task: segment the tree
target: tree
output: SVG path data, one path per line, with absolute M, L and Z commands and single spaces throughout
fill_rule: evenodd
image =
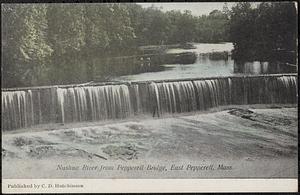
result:
M 177 24 L 177 32 L 176 39 L 179 43 L 183 44 L 190 41 L 193 41 L 195 36 L 196 23 L 195 18 L 191 15 L 191 11 L 185 10 L 184 12 L 179 19 L 178 23 Z
M 147 45 L 153 45 L 165 44 L 168 38 L 170 28 L 170 24 L 169 20 L 166 16 L 161 10 L 157 8 L 152 6 L 152 7 L 145 9 L 142 22 L 145 24 L 141 25 L 141 27 L 142 31 L 140 35 L 141 36 L 140 40 L 143 40 L 143 43 Z
M 134 30 L 131 25 L 128 8 L 126 5 L 116 4 L 108 4 L 97 6 L 89 4 L 90 5 L 85 5 L 85 16 L 84 14 L 85 22 L 85 46 L 83 49 L 84 57 L 86 60 L 87 76 L 88 74 L 90 80 L 93 80 L 95 69 L 100 70 L 105 68 L 106 64 L 100 63 L 102 62 L 95 59 L 99 57 L 103 59 L 109 56 L 123 55 L 130 50 L 131 47 L 133 47 L 134 38 L 135 38 Z M 98 71 L 97 73 L 102 74 Z
M 11 21 L 3 24 L 3 34 L 2 40 L 4 53 L 3 66 L 4 75 L 8 77 L 6 85 L 12 86 L 21 85 L 35 85 L 39 83 L 47 83 L 46 73 L 48 68 L 46 64 L 48 58 L 53 51 L 46 41 L 46 31 L 47 27 L 46 14 L 46 5 L 26 4 L 27 5 L 12 4 L 4 4 L 2 8 L 2 19 L 5 21 Z
M 85 36 L 84 13 L 84 8 L 82 4 L 49 4 L 47 12 L 48 30 L 48 42 L 52 47 L 54 51 L 51 57 L 51 71 L 49 75 L 52 83 L 60 84 L 66 82 L 78 82 L 86 78 L 84 73 L 85 69 L 79 62 L 81 61 L 81 55 L 80 50 L 84 47 L 85 43 Z
M 227 34 L 222 30 L 227 24 L 227 20 L 222 12 L 215 10 L 208 16 L 198 17 L 194 16 L 188 11 L 183 12 L 177 11 L 164 12 L 160 9 L 153 6 L 146 9 L 136 4 L 124 4 L 113 3 L 109 4 L 2 4 L 2 52 L 2 76 L 3 86 L 7 87 L 32 85 L 78 83 L 87 81 L 114 71 L 115 64 L 107 62 L 109 58 L 118 56 L 131 55 L 138 53 L 137 47 L 142 45 L 181 44 L 192 41 L 218 42 L 226 40 Z
M 232 9 L 230 17 L 230 39 L 233 43 L 234 47 L 233 53 L 233 57 L 236 58 L 243 59 L 247 58 L 252 59 L 255 57 L 253 46 L 253 44 L 249 44 L 250 40 L 252 41 L 254 39 L 255 15 L 255 10 L 252 9 L 251 4 L 252 3 L 246 2 L 240 2 L 242 3 L 237 3 L 236 6 L 232 7 Z
M 250 3 L 237 3 L 232 9 L 230 17 L 230 38 L 234 44 L 233 57 L 237 60 L 245 61 L 246 60 L 273 61 L 285 61 L 291 63 L 296 63 L 297 24 L 296 17 L 297 15 L 294 3 L 290 2 L 266 2 L 260 3 L 257 7 L 253 7 Z

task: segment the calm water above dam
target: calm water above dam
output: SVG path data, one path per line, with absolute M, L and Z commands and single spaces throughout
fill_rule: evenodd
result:
M 101 85 L 81 86 L 57 86 L 42 88 L 16 89 L 4 90 L 2 94 L 2 129 L 7 130 L 28 127 L 39 124 L 58 123 L 67 123 L 89 121 L 96 121 L 112 119 L 121 119 L 131 117 L 142 114 L 152 116 L 160 116 L 164 114 L 181 113 L 208 109 L 224 105 L 269 104 L 292 104 L 296 103 L 297 95 L 297 79 L 296 74 L 286 74 L 255 76 L 244 76 L 242 75 L 253 74 L 268 73 L 269 64 L 266 62 L 248 62 L 243 65 L 242 72 L 237 75 L 234 61 L 226 54 L 225 59 L 216 60 L 212 60 L 210 53 L 215 52 L 230 52 L 233 47 L 231 43 L 226 43 L 222 44 L 196 44 L 196 49 L 189 49 L 197 54 L 197 61 L 193 64 L 182 65 L 178 64 L 168 65 L 162 65 L 167 69 L 159 72 L 151 72 L 133 75 L 129 75 L 116 78 L 116 80 L 135 81 L 176 79 L 172 81 L 156 82 L 130 82 Z M 167 52 L 174 53 L 186 52 L 188 50 L 180 49 L 172 49 Z
M 123 76 L 115 78 L 114 80 L 129 81 L 140 81 L 151 80 L 174 79 L 192 78 L 199 77 L 203 77 L 226 76 L 230 76 L 234 74 L 234 62 L 229 55 L 228 60 L 212 60 L 205 54 L 213 52 L 224 52 L 222 51 L 230 52 L 233 48 L 233 44 L 231 43 L 205 44 L 207 43 L 195 43 L 195 49 L 171 49 L 166 52 L 169 53 L 176 53 L 191 52 L 195 52 L 197 56 L 197 61 L 193 64 L 189 64 L 185 65 L 179 64 L 167 64 L 163 65 L 165 69 L 159 72 L 150 72 Z
M 290 68 L 284 64 L 270 64 L 267 62 L 262 62 L 256 61 L 250 62 L 246 62 L 242 64 L 235 64 L 234 60 L 231 57 L 231 52 L 233 49 L 233 43 L 218 43 L 214 44 L 208 43 L 194 43 L 195 49 L 169 49 L 167 53 L 177 54 L 176 53 L 194 52 L 196 54 L 197 58 L 196 62 L 192 64 L 166 64 L 162 65 L 164 70 L 157 72 L 150 72 L 128 75 L 113 78 L 112 80 L 119 81 L 140 81 L 153 80 L 176 79 L 196 78 L 205 77 L 231 76 L 234 75 L 245 75 L 270 74 L 296 72 L 293 68 L 291 72 Z M 225 52 L 227 57 L 223 58 L 214 59 L 210 58 L 209 54 L 214 53 L 218 53 L 221 52 Z

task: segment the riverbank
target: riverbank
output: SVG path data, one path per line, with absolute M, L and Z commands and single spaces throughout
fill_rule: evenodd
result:
M 240 178 L 253 177 L 297 177 L 297 123 L 298 119 L 296 107 L 275 108 L 263 106 L 233 106 L 222 110 L 203 113 L 192 113 L 163 118 L 139 118 L 123 121 L 117 123 L 109 122 L 105 124 L 77 125 L 38 131 L 2 132 L 2 156 L 3 178 L 136 178 L 213 178 L 236 177 Z M 86 170 L 87 167 L 98 167 L 93 170 Z M 74 167 L 73 171 L 68 169 Z

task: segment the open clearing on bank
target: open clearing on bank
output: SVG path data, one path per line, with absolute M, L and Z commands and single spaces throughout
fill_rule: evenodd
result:
M 191 113 L 162 118 L 138 118 L 121 121 L 112 121 L 104 123 L 74 124 L 58 127 L 53 127 L 43 130 L 31 129 L 2 132 L 2 156 L 3 178 L 211 178 L 236 177 L 240 178 L 257 177 L 297 177 L 297 123 L 298 119 L 296 106 L 290 107 L 279 107 L 272 108 L 267 105 L 261 106 L 232 106 L 222 110 L 203 113 Z M 105 171 L 86 171 L 82 170 L 72 171 L 57 170 L 58 165 L 82 167 L 84 165 L 99 166 L 114 166 L 115 170 Z M 116 170 L 118 165 L 127 166 L 138 166 L 142 165 L 165 166 L 168 171 L 155 171 L 151 170 L 135 171 L 128 171 Z M 206 166 L 213 165 L 216 170 L 192 171 L 185 169 L 188 164 Z M 218 164 L 232 166 L 231 170 L 217 170 Z M 171 170 L 171 165 L 184 166 L 183 170 Z

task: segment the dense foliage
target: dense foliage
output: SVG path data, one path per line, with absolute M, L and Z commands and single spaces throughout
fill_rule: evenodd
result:
M 262 3 L 256 8 L 251 7 L 251 3 L 238 3 L 230 10 L 225 6 L 222 11 L 216 10 L 207 15 L 193 16 L 190 11 L 172 11 L 164 12 L 155 7 L 145 8 L 135 4 L 2 4 L 2 65 L 1 69 L 2 75 L 2 87 L 8 87 L 76 83 L 93 80 L 97 77 L 104 77 L 115 69 L 110 57 L 135 55 L 139 46 L 148 45 L 182 44 L 188 42 L 214 42 L 233 41 L 235 50 L 233 54 L 236 59 L 247 59 L 268 60 L 274 56 L 279 56 L 273 51 L 283 50 L 296 52 L 296 12 L 294 3 Z
M 133 55 L 136 51 L 138 46 L 145 45 L 153 45 L 183 43 L 190 41 L 202 41 L 209 42 L 226 41 L 227 37 L 220 29 L 229 22 L 223 13 L 217 10 L 208 16 L 196 17 L 187 11 L 183 13 L 178 11 L 164 12 L 154 6 L 146 9 L 136 4 L 12 4 L 2 4 L 2 11 L 2 77 L 2 86 L 6 87 L 71 83 L 92 80 L 96 74 L 104 74 L 111 70 L 105 70 L 107 58 L 112 56 Z M 95 65 L 100 72 L 95 73 Z
M 243 61 L 251 61 L 255 60 L 264 61 L 275 61 L 288 62 L 296 65 L 297 39 L 297 16 L 295 4 L 292 2 L 266 2 L 258 4 L 256 7 L 252 4 L 248 2 L 237 3 L 230 12 L 230 38 L 234 45 L 233 56 L 236 60 Z

